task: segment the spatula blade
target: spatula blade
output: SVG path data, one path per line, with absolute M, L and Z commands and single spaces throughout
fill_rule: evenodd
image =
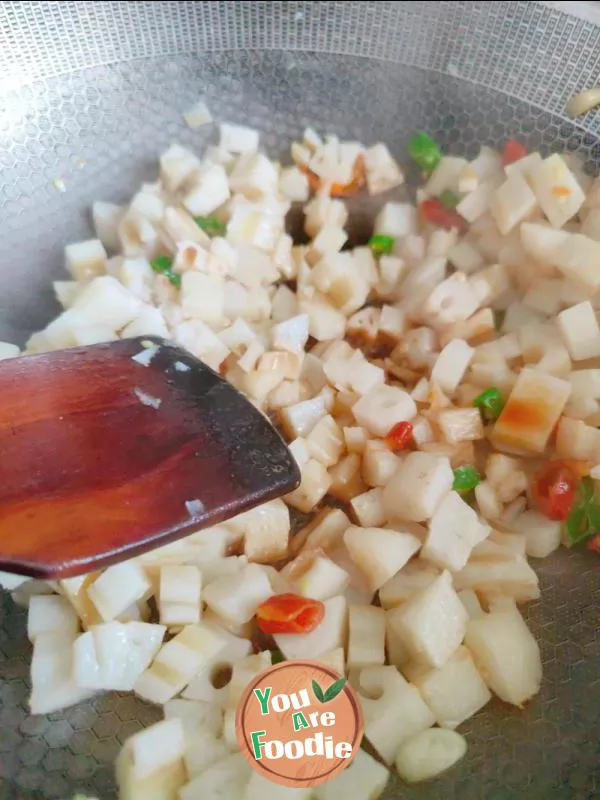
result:
M 226 381 L 182 348 L 156 337 L 145 337 L 12 359 L 0 363 L 0 569 L 40 578 L 66 577 L 89 572 L 136 555 L 228 518 L 293 490 L 300 481 L 299 470 L 286 445 L 266 417 Z

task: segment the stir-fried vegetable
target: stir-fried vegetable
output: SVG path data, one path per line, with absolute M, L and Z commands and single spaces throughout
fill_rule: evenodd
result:
M 322 602 L 291 593 L 284 593 L 270 598 L 258 607 L 256 613 L 257 624 L 262 631 L 267 634 L 300 634 L 307 633 L 315 629 L 323 620 L 325 608 Z
M 435 141 L 426 132 L 418 132 L 410 139 L 408 147 L 409 153 L 411 157 L 417 164 L 420 168 L 426 172 L 432 172 L 441 160 L 442 156 L 441 150 Z
M 476 488 L 481 481 L 481 476 L 476 468 L 471 465 L 463 465 L 453 470 L 454 476 L 453 489 L 461 494 L 470 492 Z
M 341 199 L 363 189 L 373 196 L 401 185 L 405 176 L 384 144 L 366 146 L 307 130 L 291 149 L 294 165 L 281 168 L 260 151 L 258 131 L 224 124 L 219 146 L 200 156 L 174 144 L 161 156 L 159 183 L 144 185 L 128 208 L 100 202 L 94 212 L 97 239 L 68 246 L 65 258 L 73 279 L 54 285 L 66 312 L 28 342 L 28 353 L 130 336 L 171 337 L 222 375 L 279 424 L 302 474 L 297 490 L 214 527 L 94 575 L 47 586 L 50 595 L 29 599 L 30 581 L 0 574 L 0 583 L 29 605 L 28 634 L 33 646 L 31 711 L 43 714 L 88 698 L 90 692 L 128 689 L 163 708 L 175 725 L 155 727 L 128 742 L 117 774 L 123 800 L 148 794 L 139 782 L 139 753 L 156 798 L 209 796 L 226 775 L 241 784 L 230 796 L 257 797 L 260 786 L 244 787 L 249 767 L 235 748 L 235 709 L 249 680 L 281 659 L 316 659 L 360 688 L 368 740 L 380 759 L 410 779 L 432 776 L 455 758 L 450 731 L 486 706 L 492 693 L 519 707 L 539 690 L 542 674 L 539 649 L 516 605 L 540 597 L 539 579 L 527 558 L 544 559 L 567 539 L 600 554 L 600 504 L 591 479 L 600 480 L 600 335 L 594 299 L 600 289 L 600 179 L 592 183 L 573 154 L 544 158 L 511 139 L 502 153 L 483 146 L 475 160 L 442 153 L 431 137 L 421 132 L 411 139 L 410 154 L 428 176 L 420 203 L 390 200 L 377 212 L 368 246 L 349 246 L 349 209 Z M 328 784 L 327 798 L 344 796 L 362 780 L 354 798 L 377 798 L 389 777 L 387 767 L 360 752 L 353 768 Z M 302 203 L 308 243 L 293 241 L 285 218 L 292 202 Z M 312 516 L 305 528 L 292 537 L 295 510 Z M 0 342 L 0 359 L 19 355 L 19 347 Z M 531 481 L 531 457 L 546 463 Z M 456 758 L 465 749 L 455 736 Z
M 455 209 L 447 207 L 440 198 L 428 198 L 421 203 L 419 207 L 422 216 L 425 221 L 439 227 L 449 230 L 454 229 L 461 233 L 465 232 L 468 226 L 466 221 Z
M 368 245 L 369 247 L 375 255 L 382 255 L 391 253 L 393 249 L 395 241 L 395 237 L 383 234 L 375 234 L 368 240 Z
M 535 478 L 532 487 L 532 496 L 535 504 L 542 514 L 552 520 L 564 521 L 568 518 L 575 499 L 577 488 L 577 477 L 573 470 L 563 461 L 558 460 L 550 462 L 544 466 Z
M 406 450 L 413 441 L 413 427 L 411 423 L 406 421 L 402 421 L 393 426 L 384 439 L 386 443 L 393 451 Z
M 480 394 L 473 400 L 473 406 L 479 408 L 485 421 L 495 421 L 500 415 L 504 407 L 504 401 L 501 393 L 499 389 L 495 387 L 491 387 Z
M 150 261 L 150 265 L 154 272 L 164 275 L 176 288 L 180 288 L 181 284 L 181 276 L 173 272 L 172 268 L 173 266 L 173 259 L 165 255 L 154 258 Z
M 227 228 L 226 223 L 216 217 L 206 216 L 208 217 L 196 216 L 194 219 L 197 225 L 206 233 L 210 236 L 224 236 Z

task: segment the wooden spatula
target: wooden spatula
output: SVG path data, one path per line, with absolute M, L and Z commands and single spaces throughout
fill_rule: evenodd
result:
M 186 351 L 157 337 L 145 337 L 0 361 L 0 569 L 40 578 L 66 577 L 85 573 L 130 557 L 236 515 L 260 503 L 292 491 L 299 483 L 299 469 L 278 433 L 258 410 L 228 383 Z

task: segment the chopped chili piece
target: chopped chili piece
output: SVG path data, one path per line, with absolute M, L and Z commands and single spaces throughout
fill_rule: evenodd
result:
M 463 465 L 453 470 L 454 475 L 453 490 L 459 493 L 466 493 L 473 490 L 481 481 L 481 476 L 475 467 L 471 465 Z
M 565 531 L 572 544 L 578 544 L 594 538 L 600 533 L 600 505 L 596 496 L 593 480 L 585 478 L 578 483 L 575 497 L 565 523 Z
M 369 247 L 375 255 L 382 255 L 391 253 L 395 242 L 395 237 L 383 234 L 375 234 L 369 239 L 368 244 Z
M 410 422 L 402 421 L 393 426 L 384 439 L 386 443 L 393 451 L 404 450 L 413 442 L 413 427 Z
M 505 144 L 502 159 L 503 166 L 511 164 L 523 158 L 528 155 L 527 149 L 520 143 L 513 139 L 509 139 Z
M 159 256 L 149 262 L 153 271 L 164 276 L 178 289 L 181 285 L 181 277 L 179 274 L 172 272 L 173 259 L 168 256 Z
M 460 202 L 458 197 L 451 190 L 445 190 L 439 197 L 440 200 L 445 207 L 449 209 L 455 209 Z
M 468 227 L 466 220 L 454 209 L 448 208 L 443 203 L 440 198 L 430 198 L 421 202 L 420 207 L 420 211 L 423 218 L 428 222 L 439 227 L 446 229 L 457 229 L 460 233 L 464 233 Z
M 364 157 L 360 154 L 356 159 L 353 167 L 351 180 L 346 184 L 332 183 L 328 192 L 331 197 L 348 197 L 355 196 L 362 189 L 366 182 L 366 173 L 364 161 Z M 327 182 L 304 166 L 303 170 L 307 176 L 310 188 L 315 193 L 319 192 Z
M 325 608 L 322 602 L 291 593 L 286 593 L 273 596 L 259 606 L 256 613 L 257 624 L 261 631 L 268 634 L 280 634 L 307 633 L 315 629 L 323 620 Z
M 310 189 L 314 194 L 318 193 L 321 187 L 321 180 L 319 176 L 311 171 L 307 168 L 302 168 L 302 171 L 306 174 L 308 181 Z
M 535 505 L 542 514 L 552 520 L 566 521 L 573 506 L 577 489 L 577 477 L 573 470 L 562 460 L 555 460 L 549 462 L 543 467 L 535 478 L 532 488 L 532 498 Z
M 473 406 L 479 408 L 483 416 L 486 421 L 494 421 L 498 419 L 504 407 L 504 402 L 500 390 L 495 387 L 491 387 L 476 397 L 473 402 Z
M 432 172 L 439 163 L 442 157 L 441 150 L 435 141 L 425 132 L 417 132 L 410 140 L 408 146 L 409 154 L 419 167 L 426 172 Z
M 197 216 L 193 219 L 199 227 L 210 236 L 225 236 L 227 225 L 217 218 L 209 216 L 204 217 L 202 216 Z
M 173 260 L 170 256 L 162 255 L 151 260 L 150 263 L 153 270 L 158 273 L 163 274 L 171 270 L 173 264 Z

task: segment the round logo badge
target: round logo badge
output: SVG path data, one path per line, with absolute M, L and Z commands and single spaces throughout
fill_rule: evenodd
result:
M 254 678 L 246 688 L 237 711 L 236 722 L 236 736 L 242 752 L 252 767 L 274 783 L 295 788 L 316 786 L 329 780 L 349 765 L 359 749 L 363 734 L 363 721 L 358 697 L 350 685 L 330 668 L 313 661 L 289 661 L 273 666 Z

